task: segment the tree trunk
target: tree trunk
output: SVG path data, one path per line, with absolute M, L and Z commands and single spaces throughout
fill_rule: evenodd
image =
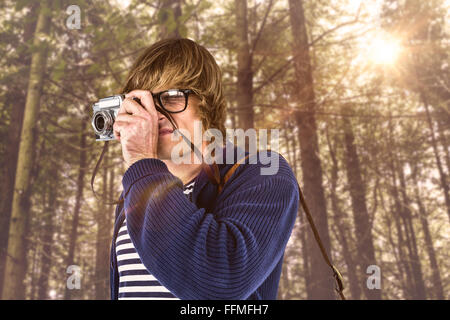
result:
M 299 218 L 298 228 L 301 229 L 298 231 L 301 247 L 303 268 L 302 277 L 305 281 L 306 295 L 308 297 L 310 296 L 311 286 L 310 281 L 311 277 L 310 272 L 310 261 L 308 253 L 307 245 L 306 232 L 303 231 L 305 226 L 305 216 L 301 211 L 300 207 L 298 212 Z M 297 140 L 294 134 L 291 139 L 293 146 L 293 161 L 292 165 L 294 169 L 295 176 L 298 177 L 297 166 L 298 161 L 297 154 Z M 289 132 L 294 132 L 294 127 L 291 121 L 288 121 Z
M 441 185 L 444 195 L 445 202 L 449 219 L 450 219 L 450 189 L 447 177 L 443 169 L 441 162 L 434 130 L 429 110 L 429 106 L 424 94 L 422 94 L 422 98 L 424 103 L 427 117 L 427 121 L 428 123 L 431 135 L 431 142 L 436 160 L 436 164 L 439 172 Z
M 111 166 L 109 173 L 109 194 L 108 199 L 109 197 L 109 202 L 112 202 L 116 200 L 115 187 L 115 167 Z M 111 233 L 111 238 L 114 225 L 115 213 L 115 206 L 108 206 L 108 210 L 110 211 L 110 219 L 109 226 Z M 109 144 L 111 161 L 114 161 L 114 154 L 112 151 L 111 144 L 110 146 Z
M 441 143 L 444 150 L 446 166 L 447 166 L 447 176 L 450 175 L 450 147 L 445 133 L 446 131 L 445 127 L 447 127 L 447 133 L 448 131 L 448 126 L 450 125 L 449 123 L 445 123 L 445 116 L 443 116 L 442 119 L 437 119 L 438 128 L 439 134 L 439 139 Z
M 296 177 L 298 177 L 297 162 L 298 164 L 299 160 L 297 156 L 297 149 L 298 151 L 297 142 L 297 136 L 294 134 L 291 139 L 292 140 L 293 150 L 293 157 L 294 161 L 292 165 L 293 165 L 293 170 Z M 295 128 L 291 120 L 288 120 L 288 127 L 290 132 L 294 133 L 294 130 Z
M 309 279 L 310 279 L 309 262 L 307 247 L 306 242 L 307 244 L 306 235 L 304 231 L 303 231 L 305 226 L 303 213 L 301 213 L 301 209 L 299 207 L 299 222 L 296 228 L 298 228 L 296 234 L 298 234 L 298 240 L 296 239 L 293 241 L 300 241 L 300 246 L 302 254 L 302 258 L 303 268 L 301 271 L 301 275 L 296 275 L 300 278 L 304 278 L 306 290 L 308 293 L 308 288 L 310 288 Z M 293 167 L 294 172 L 297 178 L 296 164 L 298 160 L 296 150 L 297 150 L 296 143 L 296 139 L 295 135 L 292 135 L 293 131 L 292 123 L 287 119 L 285 124 L 286 130 L 284 130 L 284 139 L 286 140 L 287 152 L 291 167 Z M 291 153 L 291 141 L 293 150 Z M 290 293 L 289 298 L 293 296 Z
M 40 106 L 40 102 L 44 73 L 45 73 L 47 56 L 47 45 L 44 41 L 42 36 L 49 34 L 51 18 L 50 13 L 51 1 L 42 1 L 33 42 L 34 46 L 39 49 L 32 54 L 32 57 L 23 124 L 20 141 L 14 190 L 8 241 L 8 246 L 5 270 L 5 275 L 2 299 L 25 299 L 25 289 L 23 280 L 26 274 L 26 227 L 29 217 L 29 198 L 30 176 L 34 161 L 33 156 L 33 141 L 35 141 L 35 129 Z
M 450 219 L 450 188 L 447 177 L 443 169 L 438 149 L 437 141 L 435 132 L 429 108 L 429 104 L 427 95 L 423 89 L 418 85 L 419 94 L 423 104 L 425 108 L 425 112 L 428 126 L 430 131 L 431 146 L 432 146 L 437 168 L 439 173 L 441 186 L 444 194 L 445 203 L 447 211 L 448 218 Z M 416 75 L 419 80 L 418 70 L 416 66 L 414 66 Z
M 8 234 L 10 223 L 15 177 L 21 132 L 26 100 L 26 94 L 19 83 L 19 87 L 10 87 L 6 93 L 5 102 L 6 106 L 11 105 L 11 110 L 10 123 L 8 127 L 8 143 L 5 147 L 5 153 L 7 156 L 4 164 L 0 170 L 2 179 L 0 186 L 0 298 L 2 294 L 4 275 L 4 271 L 6 259 L 6 252 L 8 244 Z M 27 21 L 24 30 L 23 39 L 24 43 L 28 42 L 32 37 L 36 26 L 36 15 L 38 7 L 38 3 L 34 2 L 31 6 L 30 10 L 25 19 Z M 31 56 L 28 50 L 23 50 L 19 59 L 28 69 L 31 62 Z
M 374 246 L 370 219 L 366 204 L 366 188 L 362 176 L 359 159 L 354 141 L 354 136 L 352 127 L 348 118 L 344 117 L 343 121 L 345 148 L 345 157 L 347 176 L 351 198 L 356 238 L 358 258 L 361 273 L 358 278 L 363 279 L 367 278 L 366 271 L 370 265 L 377 265 Z M 377 289 L 369 289 L 368 286 L 363 286 L 363 291 L 367 299 L 372 300 L 377 300 L 381 299 L 381 292 Z
M 285 253 L 281 276 L 280 283 L 282 286 L 279 291 L 278 294 L 278 298 L 276 299 L 286 300 L 290 296 L 289 291 L 289 277 L 287 267 L 288 262 L 289 264 L 290 256 L 286 254 Z M 288 160 L 291 166 L 292 166 L 294 161 L 291 153 L 290 146 L 290 139 L 288 135 L 288 130 L 283 130 L 283 137 L 285 141 L 286 145 L 286 151 Z
M 76 245 L 78 234 L 79 216 L 82 202 L 83 198 L 84 180 L 87 164 L 86 137 L 86 133 L 85 133 L 87 121 L 81 120 L 80 127 L 80 143 L 79 168 L 77 180 L 77 189 L 76 198 L 70 234 L 69 243 L 68 253 L 66 258 L 65 269 L 69 266 L 74 264 L 75 252 Z M 74 289 L 69 289 L 66 285 L 64 299 L 68 300 L 74 297 Z
M 410 257 L 411 269 L 415 286 L 415 293 L 414 298 L 418 300 L 426 300 L 426 295 L 425 284 L 423 278 L 422 269 L 418 252 L 417 243 L 412 221 L 412 215 L 409 205 L 410 207 L 411 202 L 409 198 L 406 193 L 406 184 L 402 166 L 398 165 L 397 168 L 399 172 L 399 177 L 401 189 L 402 198 L 403 202 L 403 211 L 402 218 L 404 223 L 406 236 L 409 252 Z
M 400 221 L 403 220 L 403 214 L 404 214 L 397 186 L 397 172 L 395 165 L 392 149 L 394 145 L 393 135 L 391 123 L 389 123 L 389 132 L 388 141 L 389 145 L 388 152 L 388 164 L 391 174 L 392 183 L 390 192 L 393 199 L 392 214 L 393 215 L 397 234 L 397 244 L 399 260 L 399 268 L 403 283 L 404 295 L 406 299 L 413 298 L 414 296 L 414 288 L 413 275 L 409 261 L 409 259 L 405 252 L 407 245 L 404 234 L 405 232 Z
M 312 70 L 310 58 L 305 19 L 301 0 L 289 0 L 291 27 L 293 35 L 293 45 L 295 76 L 295 98 L 301 109 L 296 112 L 295 116 L 299 130 L 299 138 L 301 154 L 301 163 L 304 182 L 304 193 L 323 243 L 326 250 L 330 253 L 331 247 L 329 233 L 326 203 L 322 181 L 322 168 L 319 153 L 315 113 L 315 97 L 313 85 Z M 308 293 L 308 299 L 335 299 L 332 272 L 324 261 L 318 246 L 315 242 L 311 232 L 308 232 L 308 247 L 311 269 L 310 289 Z
M 43 216 L 44 224 L 44 233 L 42 239 L 43 244 L 42 248 L 41 269 L 38 284 L 38 299 L 43 300 L 48 299 L 49 277 L 51 268 L 52 260 L 53 237 L 54 229 L 53 217 L 55 216 L 57 208 L 58 186 L 58 175 L 57 168 L 54 168 L 51 172 L 50 180 L 48 190 L 48 203 L 44 210 Z
M 334 213 L 335 230 L 337 238 L 342 246 L 342 252 L 344 260 L 347 266 L 347 270 L 351 295 L 354 300 L 359 300 L 361 296 L 361 291 L 358 278 L 357 264 L 355 262 L 347 239 L 352 240 L 349 229 L 345 222 L 344 214 L 342 211 L 337 194 L 338 174 L 339 167 L 335 149 L 331 143 L 327 127 L 327 141 L 330 153 L 330 157 L 332 161 L 331 176 L 331 188 L 330 193 L 332 209 Z
M 293 166 L 294 162 L 294 157 L 291 152 L 290 143 L 290 138 L 288 134 L 288 127 L 285 123 L 285 130 L 283 130 L 283 137 L 285 141 L 286 145 L 286 148 L 287 158 L 290 165 Z
M 23 117 L 24 113 L 25 97 L 19 95 L 16 97 L 11 97 L 7 94 L 6 103 L 14 101 L 14 105 L 12 109 L 11 118 L 11 123 L 8 130 L 8 139 L 9 143 L 5 146 L 5 154 L 7 154 L 5 165 L 1 168 L 3 180 L 0 186 L 0 293 L 3 286 L 4 275 L 10 223 L 12 205 L 13 193 L 15 181 L 15 175 L 17 167 L 17 161 L 19 148 L 20 134 L 22 127 Z
M 181 38 L 185 36 L 186 31 L 184 25 L 181 24 L 180 18 L 182 13 L 180 0 L 163 0 L 161 8 L 159 12 L 160 26 L 160 39 L 175 38 Z
M 27 291 L 25 299 L 30 300 L 34 300 L 36 299 L 37 289 L 37 285 L 39 273 L 38 269 L 39 259 L 39 246 L 40 248 L 39 244 L 35 243 L 30 243 L 27 248 L 28 252 L 28 255 L 31 251 L 33 253 L 31 259 L 32 261 L 31 266 L 29 272 L 30 283 L 29 287 L 30 287 Z
M 408 273 L 407 280 L 408 295 L 413 299 L 426 299 L 425 285 L 423 280 L 422 271 L 419 259 L 416 240 L 412 222 L 412 214 L 409 207 L 410 201 L 406 193 L 406 184 L 402 166 L 393 154 L 397 150 L 394 138 L 394 133 L 391 120 L 389 122 L 389 142 L 390 146 L 388 151 L 393 183 L 393 193 L 396 211 L 396 221 L 399 237 L 399 247 L 400 253 L 404 255 L 403 251 L 403 247 L 407 249 L 408 255 L 403 257 L 402 260 Z M 397 176 L 400 183 L 399 189 L 397 186 Z M 400 193 L 402 197 L 400 200 Z
M 416 172 L 417 168 L 415 168 L 412 175 L 413 176 L 414 186 L 415 195 L 419 210 L 419 214 L 425 241 L 426 246 L 426 250 L 429 258 L 430 264 L 432 271 L 432 276 L 433 290 L 431 291 L 435 293 L 435 299 L 441 300 L 445 299 L 444 293 L 439 267 L 436 256 L 428 223 L 427 219 L 428 215 L 424 205 L 421 200 L 417 179 Z
M 282 267 L 282 272 L 280 281 L 281 287 L 278 293 L 278 295 L 277 299 L 282 300 L 288 300 L 291 298 L 290 289 L 290 281 L 288 271 L 288 265 L 291 260 L 292 260 L 290 256 L 286 254 L 285 255 L 283 260 L 284 260 Z
M 252 55 L 250 51 L 247 15 L 247 0 L 235 0 L 237 42 L 237 70 L 236 99 L 237 105 L 236 114 L 239 121 L 239 128 L 245 130 L 249 129 L 254 127 L 253 92 L 253 82 L 252 59 Z M 248 148 L 248 144 L 246 143 L 246 148 Z
M 111 236 L 110 233 L 110 216 L 108 213 L 108 206 L 102 201 L 98 201 L 98 211 L 96 215 L 97 226 L 96 245 L 96 250 L 95 273 L 94 277 L 95 281 L 95 298 L 98 300 L 104 300 L 109 298 L 109 291 L 108 287 L 109 283 L 109 248 Z M 103 187 L 102 198 L 109 202 L 112 200 L 107 200 L 108 196 L 108 150 L 106 150 L 103 168 Z

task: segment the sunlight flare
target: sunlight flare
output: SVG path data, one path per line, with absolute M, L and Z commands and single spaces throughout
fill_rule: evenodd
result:
M 394 38 L 386 36 L 378 36 L 369 42 L 368 49 L 368 57 L 371 62 L 375 64 L 382 65 L 393 65 L 398 59 L 401 53 L 401 46 L 400 41 Z

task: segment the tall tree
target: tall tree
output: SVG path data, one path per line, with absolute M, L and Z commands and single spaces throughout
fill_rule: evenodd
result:
M 52 1 L 47 0 L 40 3 L 39 14 L 35 31 L 33 43 L 36 50 L 32 55 L 26 102 L 25 107 L 23 125 L 21 132 L 12 208 L 6 263 L 5 268 L 5 277 L 2 295 L 3 299 L 23 299 L 25 296 L 25 288 L 23 282 L 26 272 L 26 227 L 29 217 L 29 197 L 31 168 L 33 167 L 33 142 L 35 139 L 37 119 L 40 106 L 40 102 L 43 80 L 46 68 L 48 45 L 44 39 L 49 33 L 51 18 L 51 10 Z
M 316 106 L 311 61 L 309 53 L 309 46 L 302 0 L 289 0 L 291 27 L 293 38 L 293 49 L 295 77 L 294 98 L 300 108 L 295 113 L 295 117 L 299 131 L 299 138 L 301 154 L 301 164 L 304 183 L 304 193 L 323 243 L 327 251 L 331 251 L 326 204 L 323 186 L 321 161 L 319 155 L 319 151 L 315 113 Z M 311 269 L 311 278 L 310 285 L 307 289 L 309 299 L 334 299 L 332 275 L 328 266 L 323 260 L 322 255 L 310 232 L 308 246 Z
M 432 272 L 432 277 L 433 289 L 430 291 L 435 293 L 434 299 L 444 300 L 445 298 L 439 267 L 437 260 L 436 253 L 434 248 L 430 230 L 428 220 L 428 214 L 421 198 L 420 190 L 418 185 L 417 174 L 417 165 L 415 165 L 411 167 L 413 168 L 412 176 L 414 187 L 414 192 L 419 211 L 419 217 L 424 235 L 426 249 L 428 256 Z
M 347 266 L 348 281 L 352 299 L 360 300 L 361 294 L 360 283 L 357 270 L 357 262 L 355 261 L 351 246 L 351 242 L 353 241 L 349 228 L 345 220 L 345 215 L 341 208 L 337 190 L 338 184 L 338 178 L 339 168 L 337 152 L 337 136 L 334 137 L 334 143 L 332 143 L 328 129 L 328 125 L 326 134 L 328 147 L 332 163 L 330 180 L 331 186 L 330 194 L 332 210 L 334 214 L 333 221 L 334 219 L 334 230 L 337 235 L 336 237 L 339 241 L 342 247 L 343 258 Z
M 252 59 L 252 55 L 250 51 L 248 22 L 247 17 L 247 0 L 235 0 L 236 24 L 237 54 L 237 72 L 236 95 L 236 101 L 238 108 L 236 112 L 239 122 L 239 128 L 246 130 L 254 127 L 253 93 L 253 82 Z
M 75 205 L 71 225 L 69 239 L 69 243 L 67 255 L 65 261 L 65 267 L 67 267 L 74 264 L 75 260 L 75 252 L 78 235 L 78 231 L 80 216 L 81 207 L 83 199 L 84 183 L 87 166 L 86 133 L 86 127 L 87 119 L 83 118 L 80 122 L 80 135 L 79 146 L 80 150 L 79 157 L 79 165 L 77 179 L 77 189 L 75 199 Z M 64 296 L 66 300 L 71 298 L 73 296 L 74 292 L 66 286 Z
M 160 39 L 173 38 L 180 38 L 184 36 L 186 31 L 183 25 L 180 20 L 182 14 L 181 1 L 179 0 L 163 0 L 161 3 L 161 7 L 158 12 L 160 29 Z
M 56 215 L 56 211 L 58 207 L 58 167 L 54 167 L 49 170 L 49 176 L 46 190 L 48 202 L 44 208 L 43 216 L 44 228 L 42 238 L 43 246 L 42 244 L 41 262 L 40 273 L 37 286 L 38 286 L 37 298 L 41 300 L 48 299 L 49 278 L 51 270 L 53 246 L 54 246 L 52 239 L 54 234 L 54 216 Z
M 392 211 L 394 218 L 397 233 L 398 243 L 398 249 L 401 267 L 398 268 L 404 271 L 404 286 L 403 288 L 405 296 L 412 299 L 426 299 L 425 290 L 421 271 L 421 267 L 417 263 L 418 256 L 415 242 L 414 231 L 412 228 L 411 213 L 409 209 L 409 201 L 406 196 L 405 191 L 406 188 L 402 171 L 393 151 L 397 151 L 397 142 L 394 138 L 394 132 L 391 118 L 388 123 L 389 128 L 388 132 L 389 136 L 388 140 L 390 148 L 388 150 L 388 165 L 391 172 L 392 183 L 391 187 L 394 206 Z
M 351 123 L 347 117 L 343 117 L 343 122 L 345 151 L 345 158 L 347 177 L 351 198 L 356 236 L 358 259 L 361 274 L 359 276 L 360 279 L 364 279 L 367 268 L 371 265 L 378 265 L 376 261 L 372 232 L 371 223 L 366 203 L 366 188 L 362 176 L 359 159 L 356 148 L 354 135 Z M 370 289 L 366 286 L 363 286 L 363 291 L 368 300 L 381 299 L 381 294 L 380 290 L 374 289 Z
M 105 152 L 105 158 L 103 166 L 103 176 L 102 198 L 104 201 L 98 201 L 98 208 L 95 216 L 97 224 L 96 245 L 95 273 L 94 277 L 95 281 L 95 299 L 102 300 L 108 299 L 109 295 L 108 284 L 109 286 L 109 249 L 110 245 L 109 240 L 111 237 L 111 232 L 109 206 L 104 202 L 106 201 L 111 202 L 109 198 L 108 181 L 108 166 L 109 162 L 108 149 Z
M 0 169 L 0 174 L 3 178 L 0 187 L 0 296 L 2 291 L 6 258 L 11 211 L 19 146 L 21 132 L 26 98 L 26 92 L 22 89 L 27 86 L 26 82 L 21 77 L 13 82 L 8 81 L 8 88 L 5 99 L 5 105 L 11 108 L 10 122 L 7 131 L 7 142 L 5 149 L 6 158 Z M 22 42 L 19 48 L 24 47 L 26 48 L 19 51 L 17 59 L 14 63 L 17 66 L 21 66 L 21 69 L 29 74 L 29 70 L 31 61 L 31 50 L 28 42 L 32 39 L 36 24 L 36 16 L 39 6 L 39 2 L 33 2 L 27 15 L 24 16 L 25 22 L 22 38 Z
M 420 300 L 426 299 L 426 295 L 425 284 L 423 278 L 422 266 L 420 261 L 417 244 L 416 235 L 413 225 L 413 219 L 412 212 L 410 207 L 412 203 L 408 196 L 406 192 L 406 185 L 404 173 L 403 165 L 397 165 L 398 174 L 400 183 L 400 192 L 402 196 L 402 209 L 403 211 L 402 218 L 407 238 L 407 246 L 409 255 L 409 259 L 411 266 L 411 270 L 413 274 L 414 286 L 414 298 Z
M 426 114 L 427 123 L 429 128 L 430 134 L 430 140 L 433 150 L 434 156 L 436 161 L 436 165 L 438 169 L 440 180 L 441 185 L 444 196 L 447 214 L 450 221 L 450 188 L 448 179 L 447 175 L 444 170 L 441 161 L 441 157 L 439 153 L 437 140 L 433 122 L 431 116 L 429 101 L 425 92 L 420 86 L 418 86 L 423 104 L 425 108 Z

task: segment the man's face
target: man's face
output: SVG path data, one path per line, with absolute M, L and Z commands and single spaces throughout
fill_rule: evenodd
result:
M 167 129 L 174 130 L 169 120 L 162 113 L 158 112 L 159 117 L 158 120 L 159 127 L 158 148 L 157 150 L 159 159 L 164 160 L 171 160 L 171 153 L 174 146 L 180 143 L 181 136 L 177 141 L 171 141 L 174 133 L 163 129 Z M 183 112 L 175 113 L 170 114 L 177 125 L 179 129 L 183 129 L 188 131 L 192 140 L 194 136 L 194 127 L 195 121 L 201 121 L 197 111 L 198 109 L 199 99 L 191 93 L 188 98 L 188 104 L 186 108 Z M 157 93 L 176 87 L 172 87 L 168 88 L 158 88 L 152 91 L 153 93 Z

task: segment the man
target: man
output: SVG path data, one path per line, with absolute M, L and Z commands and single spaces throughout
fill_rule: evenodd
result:
M 221 189 L 207 174 L 211 167 L 203 163 L 179 163 L 173 159 L 173 150 L 179 142 L 172 140 L 174 122 L 179 129 L 194 135 L 194 121 L 200 121 L 206 129 L 215 128 L 224 134 L 225 108 L 221 80 L 221 72 L 211 54 L 203 47 L 188 39 L 170 39 L 157 42 L 147 49 L 134 64 L 123 89 L 126 96 L 114 125 L 114 132 L 122 147 L 123 156 L 127 169 L 122 180 L 124 189 L 117 208 L 111 255 L 111 299 L 276 299 L 285 247 L 290 237 L 297 213 L 299 196 L 296 178 L 284 158 L 272 151 L 278 158 L 278 171 L 271 175 L 261 175 L 262 162 L 241 164 Z M 216 164 L 221 180 L 234 164 Z M 218 153 L 226 154 L 234 146 L 227 143 Z M 204 155 L 208 142 L 202 141 L 201 151 Z

